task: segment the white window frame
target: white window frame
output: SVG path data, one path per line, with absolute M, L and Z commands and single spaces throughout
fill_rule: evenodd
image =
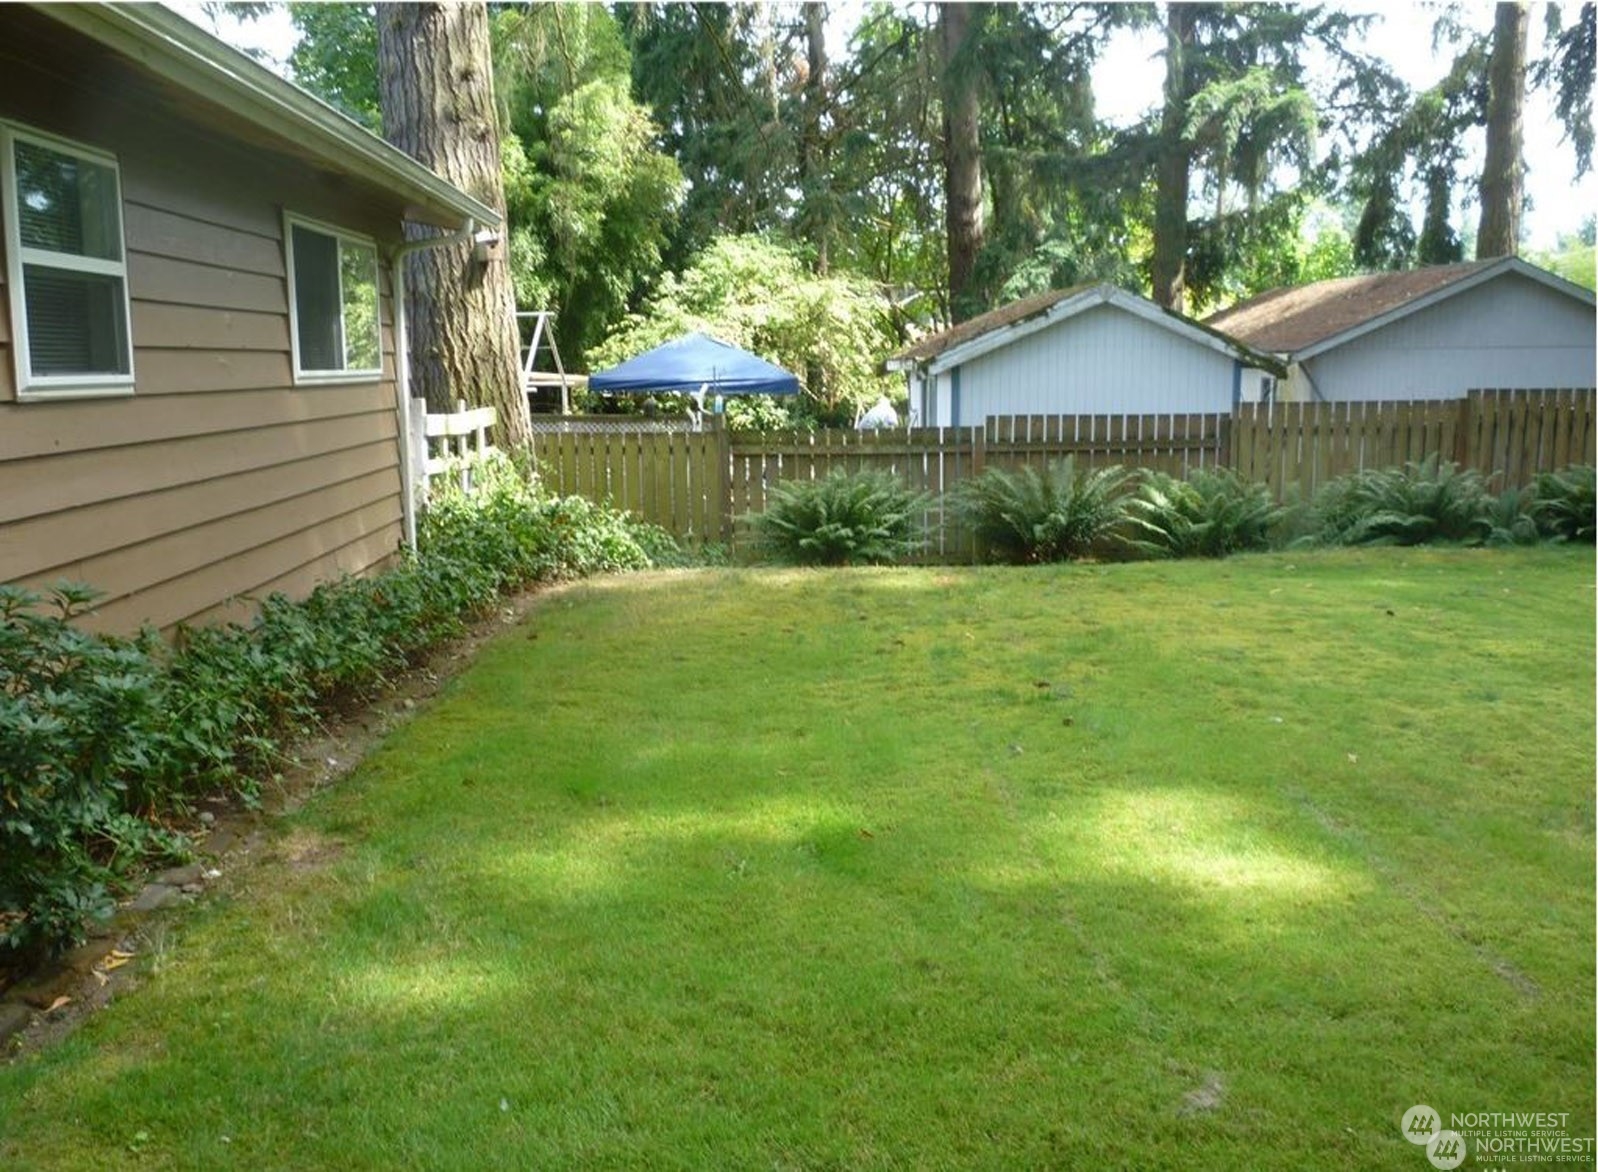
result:
M 295 385 L 320 385 L 346 383 L 368 383 L 383 379 L 381 292 L 382 256 L 375 239 L 341 227 L 285 210 L 283 238 L 291 337 L 293 377 Z M 371 249 L 375 259 L 375 279 L 377 283 L 378 368 L 362 370 L 305 370 L 302 366 L 294 263 L 293 230 L 296 225 L 333 238 L 341 244 L 347 242 Z M 344 339 L 342 272 L 340 264 L 340 337 Z
M 128 396 L 134 393 L 134 344 L 127 261 L 128 254 L 119 164 L 112 154 L 15 123 L 0 121 L 0 218 L 4 219 L 7 289 L 16 380 L 16 396 L 19 401 Z M 34 375 L 32 371 L 24 285 L 24 264 L 112 277 L 121 279 L 127 366 L 127 373 Z M 114 261 L 21 246 L 20 211 L 14 145 L 19 140 L 111 169 L 114 177 L 117 224 L 121 259 Z

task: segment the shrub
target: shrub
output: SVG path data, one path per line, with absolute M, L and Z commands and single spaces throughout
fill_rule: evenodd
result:
M 1266 484 L 1247 481 L 1231 470 L 1200 470 L 1190 473 L 1185 481 L 1155 470 L 1142 473 L 1136 493 L 1128 503 L 1129 521 L 1133 529 L 1132 544 L 1144 552 L 1167 557 L 1223 557 L 1236 552 L 1269 548 L 1272 533 L 1284 517 L 1284 509 L 1275 503 Z
M 1534 501 L 1528 509 L 1541 535 L 1558 541 L 1595 543 L 1595 469 L 1591 466 L 1573 465 L 1559 471 L 1540 474 L 1536 480 Z
M 1434 542 L 1451 542 L 1472 545 L 1484 544 L 1492 538 L 1498 504 L 1479 473 L 1461 468 L 1434 455 L 1422 461 L 1409 463 L 1400 469 L 1371 470 L 1336 478 L 1323 487 L 1315 498 L 1312 540 L 1325 544 L 1384 544 L 1413 545 Z
M 462 575 L 456 586 L 471 609 L 486 605 L 502 590 L 535 582 L 609 571 L 644 569 L 653 564 L 645 543 L 662 550 L 671 537 L 655 527 L 641 525 L 620 513 L 579 498 L 541 495 L 532 479 L 501 454 L 478 465 L 473 490 L 468 494 L 453 482 L 441 484 L 430 500 L 420 528 L 418 544 L 424 559 L 441 559 L 458 565 Z
M 803 565 L 877 564 L 891 562 L 916 551 L 923 542 L 918 514 L 927 506 L 926 498 L 905 488 L 897 479 L 884 472 L 860 472 L 848 474 L 836 470 L 821 480 L 780 482 L 770 489 L 766 510 L 753 519 L 763 546 L 781 561 Z
M 62 585 L 47 598 L 12 587 L 0 587 L 0 824 L 0 955 L 75 943 L 87 919 L 108 913 L 124 874 L 138 860 L 184 850 L 183 840 L 160 829 L 157 819 L 200 791 L 223 785 L 250 796 L 254 778 L 277 764 L 283 742 L 342 698 L 363 693 L 491 604 L 500 592 L 538 580 L 651 565 L 650 549 L 665 555 L 677 548 L 668 535 L 585 501 L 543 496 L 507 459 L 482 468 L 477 493 L 441 489 L 422 521 L 420 551 L 379 576 L 324 583 L 301 602 L 276 594 L 263 600 L 253 623 L 179 630 L 170 646 L 149 630 L 132 640 L 96 635 L 74 623 L 96 596 L 86 587 Z
M 155 666 L 143 641 L 96 636 L 73 625 L 97 595 L 84 587 L 64 583 L 49 592 L 49 612 L 39 613 L 42 595 L 10 586 L 0 586 L 0 749 L 0 948 L 22 951 L 71 937 L 86 918 L 109 913 L 117 868 L 130 860 L 112 847 L 128 837 L 123 821 L 125 777 L 147 766 L 158 689 Z
M 1083 556 L 1111 537 L 1127 517 L 1129 473 L 1119 466 L 1090 470 L 1076 468 L 1070 457 L 1041 470 L 1028 466 L 1014 472 L 993 468 L 957 486 L 952 503 L 956 513 L 972 527 L 985 556 L 1017 564 L 1060 561 Z

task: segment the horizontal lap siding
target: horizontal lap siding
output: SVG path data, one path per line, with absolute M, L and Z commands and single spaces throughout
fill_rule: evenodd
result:
M 958 426 L 980 425 L 989 416 L 1067 415 L 1099 412 L 1116 415 L 1225 412 L 1233 402 L 1234 359 L 1204 344 L 1140 318 L 1116 305 L 1101 305 L 1037 331 L 961 364 Z
M 392 556 L 400 541 L 401 517 L 391 312 L 384 281 L 384 380 L 375 383 L 293 387 L 282 238 L 283 208 L 381 239 L 397 232 L 398 214 L 379 215 L 300 164 L 230 145 L 170 117 L 162 124 L 146 105 L 124 118 L 97 113 L 86 127 L 50 111 L 84 109 L 82 101 L 40 101 L 36 87 L 64 83 L 40 72 L 15 82 L 0 77 L 0 115 L 117 154 L 122 176 L 136 385 L 131 398 L 17 403 L 8 305 L 0 305 L 0 579 L 39 586 L 64 577 L 85 581 L 106 593 L 92 625 L 110 630 L 249 616 L 252 600 L 276 589 L 302 595 L 321 580 L 369 570 Z
M 1499 387 L 1594 387 L 1595 379 L 1593 308 L 1512 272 L 1421 310 L 1305 361 L 1315 395 L 1327 401 L 1364 400 L 1460 399 L 1471 389 Z

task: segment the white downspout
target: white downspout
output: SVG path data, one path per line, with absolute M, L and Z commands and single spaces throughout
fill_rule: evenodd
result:
M 410 364 L 405 297 L 404 261 L 408 256 L 421 251 L 471 241 L 475 235 L 476 223 L 469 217 L 457 232 L 402 243 L 395 249 L 390 260 L 394 324 L 396 404 L 399 427 L 403 537 L 406 546 L 414 551 L 417 540 L 416 479 L 412 459 L 412 440 L 410 422 Z

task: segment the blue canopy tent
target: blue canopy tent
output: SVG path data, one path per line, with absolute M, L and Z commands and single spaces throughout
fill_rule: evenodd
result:
M 750 353 L 700 333 L 692 333 L 655 348 L 610 369 L 590 375 L 587 389 L 601 393 L 674 393 L 722 395 L 741 394 L 796 394 L 800 390 L 797 376 Z

